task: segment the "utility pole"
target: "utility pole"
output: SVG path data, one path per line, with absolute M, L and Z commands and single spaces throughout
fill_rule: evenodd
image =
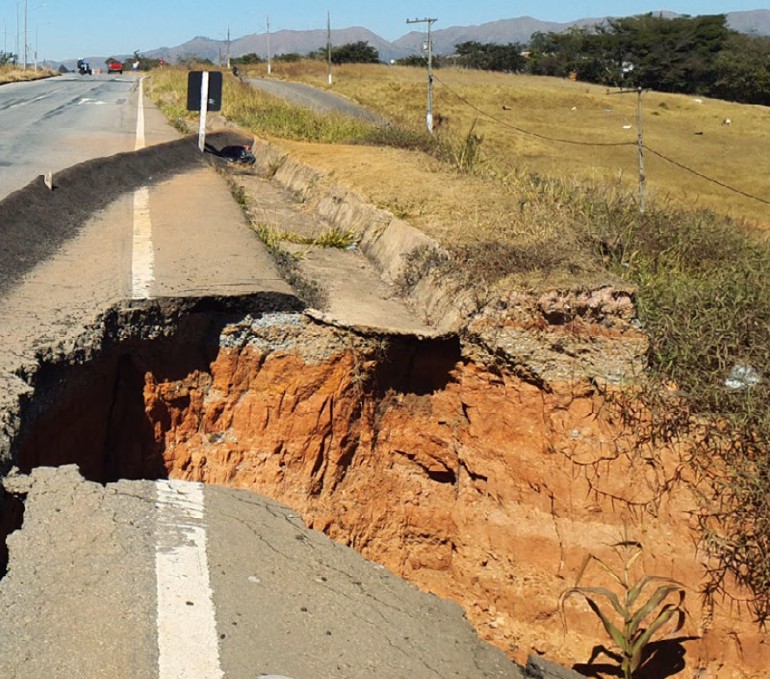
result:
M 226 66 L 228 70 L 231 68 L 231 57 L 230 48 L 231 44 L 230 35 L 230 28 L 228 24 L 227 33 L 227 41 L 226 62 Z
M 331 87 L 333 83 L 331 53 L 332 55 L 331 30 L 330 17 L 330 13 L 331 12 L 327 11 L 327 60 L 328 82 L 328 86 Z
M 267 74 L 271 76 L 272 70 L 271 56 L 270 35 L 270 28 L 269 15 L 266 22 L 267 36 Z
M 644 164 L 644 147 L 643 124 L 643 111 L 642 102 L 643 88 L 640 86 L 634 89 L 620 90 L 616 92 L 610 92 L 607 94 L 628 94 L 633 93 L 637 94 L 637 136 L 638 158 L 638 180 L 639 202 L 639 210 L 640 214 L 644 214 L 645 210 L 645 188 L 646 180 Z
M 432 110 L 433 86 L 432 55 L 433 54 L 431 32 L 432 24 L 439 20 L 435 18 L 425 18 L 421 19 L 406 20 L 406 24 L 427 23 L 428 27 L 427 52 L 428 52 L 428 85 L 426 122 L 428 131 L 433 134 L 433 114 Z
M 18 66 L 18 62 L 20 51 L 19 52 L 20 43 L 20 27 L 19 10 L 20 2 L 17 1 L 16 6 L 16 36 L 15 47 L 14 64 Z
M 644 166 L 644 149 L 643 126 L 643 118 L 642 99 L 643 91 L 641 85 L 638 89 L 637 112 L 638 148 L 639 176 L 639 197 L 640 213 L 644 215 L 645 209 L 645 184 L 646 180 Z
M 24 0 L 24 61 L 23 70 L 26 71 L 28 57 L 27 53 L 28 33 L 28 27 L 27 23 L 28 19 L 28 0 Z

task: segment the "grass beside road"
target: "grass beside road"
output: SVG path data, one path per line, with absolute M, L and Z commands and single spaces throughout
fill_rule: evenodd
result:
M 7 66 L 0 66 L 0 84 L 33 80 L 51 77 L 57 75 L 59 72 L 46 69 L 35 69 L 31 67 L 26 70 L 17 67 Z
M 636 94 L 612 94 L 604 87 L 565 80 L 446 68 L 435 70 L 434 109 L 440 136 L 461 144 L 471 129 L 482 139 L 478 161 L 494 172 L 505 173 L 515 170 L 561 178 L 603 182 L 619 180 L 629 191 L 636 191 L 638 172 Z M 770 175 L 770 157 L 765 151 L 770 143 L 770 109 L 696 97 L 648 92 L 643 95 L 643 126 L 645 145 L 682 165 L 747 193 L 769 199 L 765 178 Z M 334 68 L 334 90 L 400 124 L 419 129 L 425 122 L 427 78 L 425 69 L 379 65 L 343 65 Z M 767 205 L 723 188 L 648 152 L 644 160 L 648 191 L 652 196 L 770 225 Z M 317 62 L 275 63 L 277 76 L 326 87 L 326 66 Z M 567 139 L 577 144 L 560 143 L 554 139 Z M 628 144 L 624 146 L 604 146 L 600 144 Z M 259 72 L 259 66 L 249 68 Z
M 637 286 L 640 321 L 651 339 L 649 384 L 639 395 L 655 414 L 651 441 L 688 440 L 691 467 L 711 482 L 701 512 L 703 547 L 713 556 L 715 592 L 730 575 L 747 588 L 752 611 L 761 623 L 770 619 L 770 565 L 765 557 L 770 540 L 770 284 L 768 205 L 725 189 L 648 154 L 649 197 L 646 212 L 640 215 L 636 190 L 635 95 L 608 95 L 603 89 L 569 81 L 444 70 L 438 72 L 436 111 L 444 116 L 435 143 L 422 134 L 425 99 L 424 71 L 384 66 L 352 66 L 336 69 L 335 88 L 396 122 L 385 134 L 363 123 L 302 111 L 225 76 L 224 115 L 251 132 L 273 139 L 292 154 L 438 239 L 449 253 L 449 260 L 424 262 L 487 293 L 506 288 L 588 287 L 621 279 Z M 651 93 L 644 95 L 646 143 L 691 169 L 761 198 L 768 197 L 770 113 L 766 108 Z M 150 93 L 172 120 L 195 120 L 184 110 L 186 72 L 169 69 L 151 74 Z M 321 84 L 326 74 L 322 64 L 276 64 L 277 75 Z M 759 377 L 740 388 L 727 387 L 728 377 L 735 372 Z M 663 382 L 675 388 L 675 398 L 664 398 Z M 564 145 L 554 138 L 567 138 L 583 144 Z M 641 431 L 650 421 L 629 423 Z M 489 120 L 476 109 L 491 112 L 497 120 Z M 619 147 L 585 144 L 622 143 Z M 626 418 L 638 408 L 622 410 Z

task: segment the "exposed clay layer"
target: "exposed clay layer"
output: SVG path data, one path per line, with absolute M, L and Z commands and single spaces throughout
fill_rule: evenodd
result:
M 255 314 L 239 322 L 210 324 L 197 336 L 185 325 L 184 342 L 160 338 L 150 345 L 129 342 L 110 349 L 78 379 L 61 379 L 53 365 L 46 379 L 39 377 L 39 395 L 57 394 L 35 411 L 34 425 L 18 441 L 16 461 L 23 467 L 77 461 L 93 479 L 164 474 L 254 490 L 286 503 L 302 513 L 307 524 L 354 548 L 423 588 L 459 602 L 481 634 L 520 661 L 532 650 L 568 664 L 586 662 L 595 644 L 606 642 L 600 626 L 589 610 L 570 605 L 566 634 L 557 611 L 558 594 L 572 584 L 586 552 L 607 556 L 607 547 L 627 530 L 646 545 L 644 572 L 678 578 L 689 585 L 687 640 L 664 645 L 668 667 L 684 654 L 685 676 L 761 677 L 770 660 L 762 635 L 731 608 L 704 609 L 697 595 L 703 578 L 703 559 L 695 550 L 695 503 L 674 450 L 639 453 L 632 433 L 625 432 L 589 382 L 551 382 L 546 386 L 501 367 L 489 368 L 454 340 L 422 340 L 404 337 L 364 336 L 319 324 L 296 312 Z M 605 584 L 598 569 L 591 584 Z

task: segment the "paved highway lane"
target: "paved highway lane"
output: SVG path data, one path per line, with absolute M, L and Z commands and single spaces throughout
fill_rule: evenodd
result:
M 83 161 L 133 149 L 135 142 L 139 78 L 132 76 L 115 77 L 106 75 L 86 77 L 73 74 L 44 80 L 0 86 L 0 199 L 25 185 L 48 170 L 55 172 Z M 108 190 L 108 186 L 94 188 Z
M 179 481 L 122 481 L 105 485 L 84 481 L 73 466 L 38 469 L 29 477 L 10 479 L 14 491 L 27 493 L 24 527 L 9 538 L 13 558 L 8 575 L 0 582 L 0 676 L 22 679 L 252 679 L 271 677 L 291 679 L 523 679 L 523 672 L 498 650 L 480 642 L 456 605 L 422 592 L 350 550 L 305 527 L 301 518 L 288 508 L 257 494 Z

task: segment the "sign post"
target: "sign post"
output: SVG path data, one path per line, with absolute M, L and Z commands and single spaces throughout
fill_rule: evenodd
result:
M 200 105 L 199 126 L 198 135 L 199 139 L 198 143 L 199 149 L 202 153 L 204 151 L 206 122 L 208 107 L 209 79 L 209 72 L 205 70 L 202 74 L 200 92 Z
M 218 71 L 190 71 L 188 75 L 187 110 L 200 112 L 198 146 L 202 153 L 205 147 L 205 136 L 207 111 L 221 111 L 222 89 L 222 73 Z

